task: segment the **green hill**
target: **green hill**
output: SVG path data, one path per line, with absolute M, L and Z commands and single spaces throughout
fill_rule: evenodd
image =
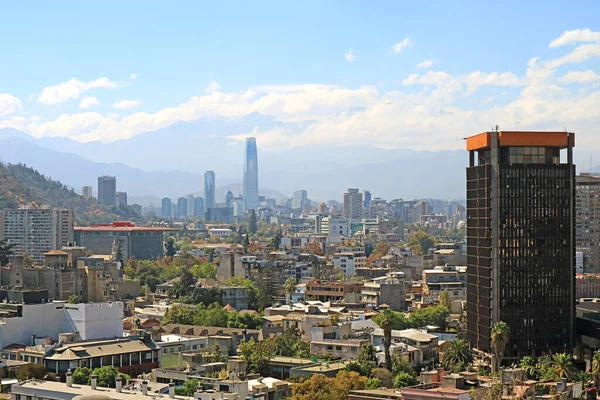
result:
M 54 181 L 41 174 L 37 171 L 22 164 L 10 164 L 4 165 L 0 163 L 0 209 L 15 208 L 26 206 L 39 207 L 43 205 L 47 205 L 58 208 L 73 209 L 75 217 L 76 224 L 82 226 L 98 223 L 107 223 L 117 220 L 135 220 L 139 218 L 130 206 L 120 207 L 105 207 L 97 204 L 96 199 L 87 199 L 68 188 L 59 181 Z

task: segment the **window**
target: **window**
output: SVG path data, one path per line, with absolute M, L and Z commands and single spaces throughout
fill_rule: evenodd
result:
M 356 353 L 358 351 L 357 348 L 358 347 L 352 347 L 351 350 L 351 352 Z

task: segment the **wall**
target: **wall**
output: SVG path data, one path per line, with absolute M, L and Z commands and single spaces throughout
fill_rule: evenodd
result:
M 0 349 L 14 343 L 30 345 L 34 335 L 38 337 L 47 336 L 57 340 L 59 333 L 74 332 L 79 332 L 81 339 L 89 339 L 122 336 L 123 303 L 117 302 L 113 303 L 91 304 L 79 304 L 75 305 L 59 303 L 49 303 L 23 306 L 22 317 L 6 318 L 4 324 L 0 324 Z
M 133 232 L 130 241 L 131 244 L 129 257 L 134 257 L 138 259 L 154 259 L 164 255 L 163 240 L 163 236 L 162 232 L 142 232 L 149 235 L 147 236 L 137 236 L 140 232 Z
M 397 284 L 380 284 L 380 304 L 384 303 L 390 306 L 392 310 L 397 311 L 403 311 L 406 309 L 405 292 L 405 286 L 404 282 Z

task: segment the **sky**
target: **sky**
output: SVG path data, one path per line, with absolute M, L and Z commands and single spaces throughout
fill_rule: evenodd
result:
M 498 126 L 502 129 L 576 131 L 578 146 L 600 151 L 600 5 L 597 1 L 515 1 L 493 2 L 471 1 L 320 1 L 297 2 L 267 1 L 188 2 L 118 1 L 88 2 L 6 2 L 0 8 L 0 127 L 20 129 L 36 137 L 61 136 L 80 141 L 116 141 L 181 122 L 205 118 L 231 118 L 257 112 L 287 123 L 274 128 L 257 126 L 245 135 L 236 135 L 235 140 L 254 135 L 262 149 L 273 150 L 310 145 L 371 145 L 383 148 L 437 149 L 462 149 L 462 138 Z

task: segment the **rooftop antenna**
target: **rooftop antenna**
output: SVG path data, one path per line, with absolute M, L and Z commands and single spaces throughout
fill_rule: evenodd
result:
M 496 124 L 495 128 L 497 133 L 499 130 L 499 124 Z
M 519 130 L 519 126 L 520 122 L 518 121 L 516 122 L 517 130 L 518 132 Z

